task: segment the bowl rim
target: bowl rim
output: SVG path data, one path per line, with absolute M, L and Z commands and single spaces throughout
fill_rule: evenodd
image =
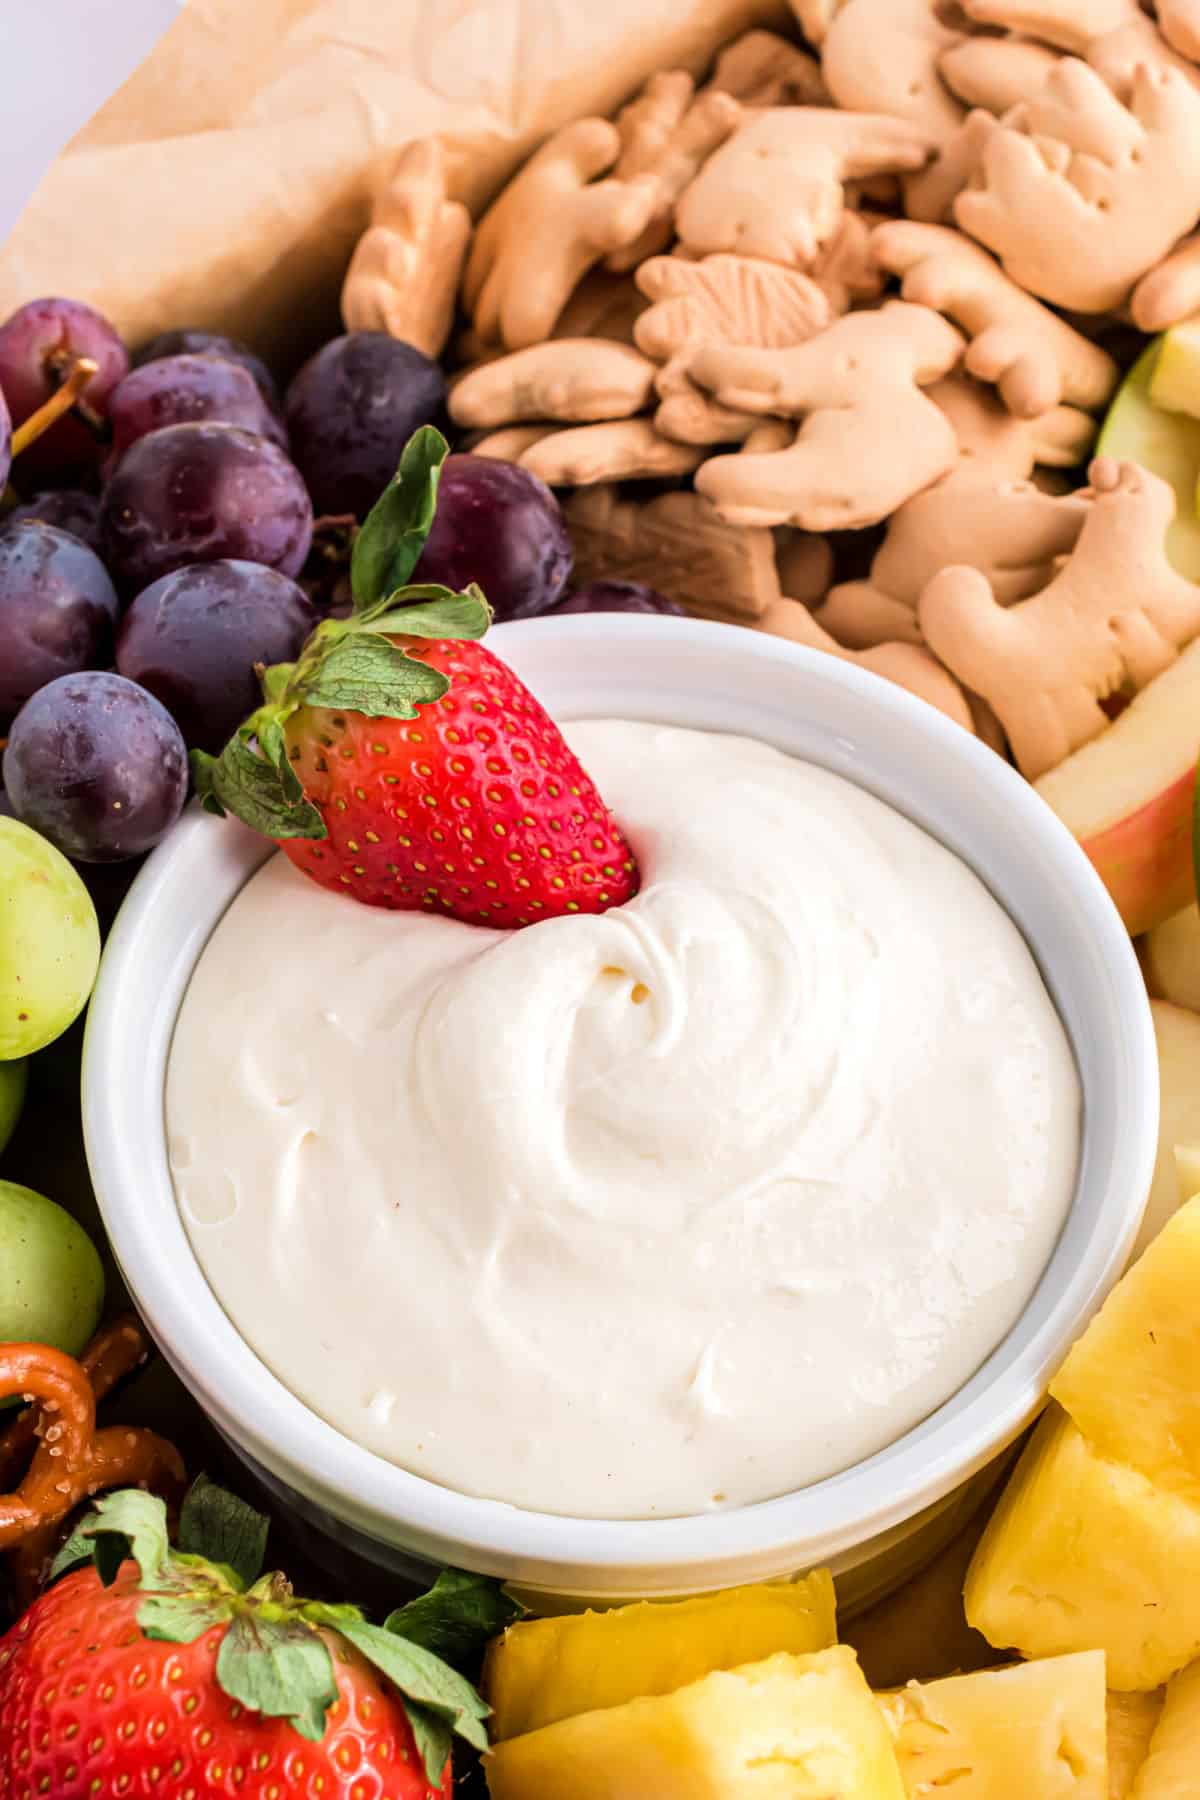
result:
M 817 1565 L 899 1529 L 942 1501 L 1016 1439 L 1042 1406 L 1049 1378 L 1122 1271 L 1140 1224 L 1158 1145 L 1158 1072 L 1152 1019 L 1135 952 L 1111 899 L 1084 852 L 1031 785 L 988 747 L 905 691 L 841 659 L 737 626 L 650 616 L 594 614 L 497 626 L 491 639 L 518 662 L 531 645 L 634 647 L 684 669 L 690 656 L 781 665 L 876 714 L 882 732 L 915 734 L 932 756 L 951 758 L 966 780 L 982 782 L 1054 867 L 1056 888 L 1079 933 L 1095 933 L 1125 1040 L 1102 1051 L 1120 1058 L 1128 1081 L 1126 1135 L 1117 1143 L 1126 1198 L 1119 1228 L 1104 1243 L 1095 1229 L 1036 1341 L 992 1375 L 971 1403 L 943 1421 L 956 1396 L 880 1453 L 813 1486 L 753 1504 L 687 1517 L 588 1520 L 542 1513 L 448 1489 L 363 1449 L 291 1393 L 243 1339 L 209 1287 L 179 1215 L 166 1166 L 162 1091 L 155 1100 L 124 1036 L 140 983 L 143 929 L 187 864 L 234 855 L 248 876 L 272 851 L 233 822 L 221 825 L 193 805 L 136 876 L 109 936 L 86 1025 L 81 1093 L 86 1150 L 100 1212 L 129 1291 L 167 1359 L 221 1431 L 249 1456 L 317 1506 L 383 1544 L 532 1585 L 623 1594 L 695 1590 Z M 173 956 L 190 972 L 229 900 L 202 928 L 173 922 Z M 140 1126 L 156 1107 L 161 1152 Z M 1004 1356 L 1002 1343 L 966 1386 Z M 163 1209 L 163 1179 L 177 1230 Z M 178 1006 L 164 1028 L 168 1048 Z

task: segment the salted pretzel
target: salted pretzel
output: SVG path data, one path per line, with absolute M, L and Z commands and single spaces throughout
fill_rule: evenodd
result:
M 0 1494 L 0 1551 L 14 1551 L 12 1572 L 20 1604 L 33 1597 L 47 1557 L 53 1553 L 60 1525 L 77 1506 L 101 1490 L 131 1486 L 153 1488 L 173 1500 L 186 1479 L 182 1462 L 173 1446 L 147 1429 L 116 1426 L 96 1430 L 96 1397 L 90 1376 L 83 1364 L 43 1344 L 14 1343 L 0 1345 L 0 1400 L 21 1395 L 36 1411 L 33 1429 L 38 1443 L 25 1475 L 12 1492 Z M 131 1341 L 122 1333 L 119 1338 L 105 1337 L 92 1345 L 93 1365 L 104 1381 L 127 1365 Z M 20 1420 L 10 1431 L 19 1434 L 29 1429 Z M 139 1339 L 137 1361 L 145 1346 Z
M 77 1359 L 89 1378 L 95 1401 L 98 1405 L 117 1385 L 148 1359 L 153 1346 L 136 1314 L 126 1313 L 100 1329 Z M 18 1413 L 0 1434 L 0 1487 L 15 1486 L 28 1463 L 36 1442 L 40 1411 L 31 1404 Z

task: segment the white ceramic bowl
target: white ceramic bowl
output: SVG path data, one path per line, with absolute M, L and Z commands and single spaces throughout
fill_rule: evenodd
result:
M 101 1210 L 130 1290 L 163 1352 L 227 1438 L 288 1503 L 379 1561 L 403 1568 L 423 1559 L 469 1567 L 552 1593 L 611 1598 L 691 1592 L 825 1565 L 857 1573 L 858 1598 L 899 1572 L 963 1510 L 965 1494 L 1036 1414 L 1052 1372 L 1121 1271 L 1138 1228 L 1153 1169 L 1158 1119 L 1157 1059 L 1145 991 L 1126 932 L 1090 864 L 1044 802 L 1000 758 L 905 692 L 836 659 L 743 629 L 675 619 L 598 615 L 499 627 L 491 640 L 558 717 L 617 716 L 752 735 L 853 779 L 933 833 L 975 869 L 1021 929 L 1039 963 L 1072 1042 L 1084 1089 L 1083 1145 L 1076 1196 L 1054 1256 L 1023 1318 L 972 1379 L 922 1424 L 872 1459 L 807 1489 L 753 1506 L 692 1518 L 623 1522 L 546 1516 L 452 1492 L 363 1451 L 292 1396 L 242 1339 L 208 1287 L 179 1218 L 167 1167 L 163 1076 L 176 1014 L 191 972 L 219 918 L 270 849 L 241 827 L 191 810 L 139 875 L 112 931 L 91 1005 L 84 1060 L 84 1119 L 91 1170 Z

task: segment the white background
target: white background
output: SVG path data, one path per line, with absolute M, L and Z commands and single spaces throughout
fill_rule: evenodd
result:
M 4 93 L 0 114 L 0 246 L 6 241 L 19 214 L 53 157 L 126 79 L 174 19 L 186 0 L 0 0 L 0 84 Z

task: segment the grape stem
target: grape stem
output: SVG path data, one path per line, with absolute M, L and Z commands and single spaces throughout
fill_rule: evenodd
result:
M 62 416 L 73 408 L 86 387 L 98 370 L 99 365 L 91 358 L 82 357 L 77 360 L 59 388 L 12 433 L 11 453 L 14 458 L 36 441 Z

